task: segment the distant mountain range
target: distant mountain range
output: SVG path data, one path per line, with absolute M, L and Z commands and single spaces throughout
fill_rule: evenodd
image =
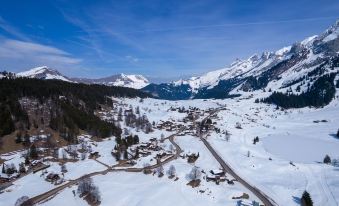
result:
M 100 84 L 112 86 L 118 86 L 134 88 L 150 93 L 154 96 L 162 99 L 177 100 L 200 98 L 225 98 L 242 95 L 244 92 L 267 91 L 274 91 L 284 93 L 300 94 L 307 91 L 316 81 L 319 78 L 327 74 L 335 72 L 335 81 L 338 81 L 339 43 L 339 20 L 322 34 L 307 38 L 290 46 L 285 47 L 274 52 L 263 52 L 261 55 L 255 54 L 244 60 L 238 59 L 229 66 L 225 68 L 210 72 L 198 77 L 192 77 L 188 79 L 182 79 L 168 83 L 155 84 L 149 82 L 146 78 L 141 75 L 128 75 L 122 74 L 114 75 L 104 78 L 93 79 L 81 78 L 69 78 L 55 70 L 49 68 L 45 66 L 32 69 L 28 71 L 18 73 L 17 76 L 24 77 L 44 79 L 57 79 L 72 82 L 79 82 L 89 84 Z
M 256 54 L 244 60 L 238 59 L 226 68 L 210 72 L 198 77 L 193 77 L 188 79 L 175 81 L 170 83 L 156 84 L 150 84 L 142 89 L 142 90 L 160 98 L 174 100 L 198 98 L 225 98 L 240 95 L 245 92 L 260 90 L 286 92 L 288 90 L 297 94 L 303 92 L 320 77 L 331 72 L 338 72 L 339 34 L 339 20 L 334 25 L 318 36 L 313 36 L 289 46 L 285 47 L 274 52 L 264 52 L 260 55 Z M 307 75 L 313 76 L 312 79 L 304 80 Z M 320 69 L 321 71 L 316 75 L 311 75 Z
M 148 85 L 149 81 L 141 75 L 131 75 L 121 74 L 113 75 L 108 77 L 95 79 L 83 78 L 70 78 L 62 74 L 58 71 L 50 68 L 46 66 L 34 68 L 27 71 L 21 72 L 16 74 L 16 76 L 21 77 L 33 78 L 44 79 L 54 79 L 71 82 L 77 83 L 96 84 L 101 84 L 109 86 L 116 86 L 127 87 L 136 89 L 140 89 Z
M 80 82 L 90 84 L 101 84 L 109 86 L 117 86 L 128 87 L 136 89 L 140 89 L 148 85 L 149 83 L 148 79 L 141 75 L 128 75 L 121 73 L 122 74 L 113 75 L 108 77 L 95 79 L 81 78 L 72 78 L 72 81 Z

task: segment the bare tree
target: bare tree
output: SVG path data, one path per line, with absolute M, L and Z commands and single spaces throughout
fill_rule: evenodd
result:
M 160 165 L 160 166 L 156 168 L 156 172 L 158 176 L 158 177 L 162 177 L 164 174 L 164 169 L 162 165 Z
M 81 152 L 81 160 L 85 160 L 87 155 L 86 154 L 84 151 L 82 154 Z
M 194 166 L 190 172 L 189 174 L 189 178 L 192 180 L 196 180 L 201 178 L 201 172 L 199 168 L 195 166 Z
M 93 182 L 91 178 L 85 178 L 81 180 L 80 179 L 77 191 L 80 195 L 90 191 L 92 186 L 93 186 Z
M 97 186 L 93 186 L 91 189 L 90 194 L 90 200 L 95 203 L 100 202 L 101 200 L 101 195 L 98 187 Z
M 67 159 L 67 153 L 64 148 L 63 150 L 62 148 L 62 157 L 63 159 Z
M 67 171 L 66 165 L 64 164 L 62 164 L 61 167 L 61 171 L 62 173 L 66 173 Z
M 170 144 L 169 147 L 169 151 L 173 152 L 175 148 L 174 148 L 173 144 Z
M 228 143 L 230 140 L 230 138 L 231 134 L 226 130 L 225 137 L 225 139 Z
M 176 168 L 173 166 L 175 165 L 171 165 L 168 170 L 167 173 L 169 177 L 174 177 L 176 174 Z

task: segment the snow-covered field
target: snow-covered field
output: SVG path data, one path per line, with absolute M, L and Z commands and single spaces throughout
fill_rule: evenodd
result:
M 334 135 L 338 129 L 339 115 L 338 99 L 334 100 L 331 104 L 321 109 L 315 109 L 309 108 L 281 111 L 275 110 L 274 106 L 268 106 L 261 104 L 250 104 L 253 99 L 238 102 L 230 100 L 227 105 L 229 110 L 220 112 L 218 116 L 222 118 L 218 122 L 219 127 L 228 130 L 231 134 L 230 142 L 226 142 L 220 135 L 213 134 L 208 139 L 224 159 L 231 164 L 233 168 L 247 180 L 260 188 L 268 194 L 281 205 L 299 205 L 300 197 L 304 190 L 309 191 L 316 205 L 338 205 L 339 199 L 338 190 L 339 186 L 338 181 L 338 168 L 323 164 L 322 161 L 326 154 L 330 155 L 333 158 L 339 158 L 339 140 Z M 261 139 L 255 146 L 252 139 L 257 136 Z M 235 129 L 236 122 L 240 122 L 243 129 Z M 319 123 L 313 123 L 318 120 L 321 120 Z M 249 151 L 251 157 L 247 157 Z M 328 122 L 321 122 L 322 119 Z M 291 161 L 296 166 L 291 165 Z
M 235 99 L 222 100 L 200 100 L 170 101 L 150 99 L 146 99 L 142 102 L 138 99 L 118 99 L 127 105 L 124 107 L 140 107 L 141 114 L 146 114 L 150 122 L 158 123 L 162 121 L 171 120 L 185 124 L 181 121 L 187 114 L 170 110 L 171 107 L 197 107 L 202 110 L 221 107 L 226 105 L 226 109 L 219 112 L 216 119 L 211 119 L 222 132 L 227 131 L 231 133 L 230 140 L 225 141 L 225 135 L 221 133 L 211 132 L 207 139 L 225 161 L 242 177 L 254 186 L 259 188 L 271 197 L 280 205 L 299 205 L 302 192 L 306 190 L 310 193 L 315 205 L 338 205 L 339 199 L 339 168 L 321 163 L 327 153 L 332 159 L 339 158 L 339 140 L 334 136 L 338 129 L 339 115 L 339 102 L 336 98 L 331 104 L 323 108 L 316 109 L 312 108 L 294 109 L 282 111 L 276 109 L 274 105 L 254 104 L 254 98 L 243 99 Z M 113 172 L 93 177 L 94 184 L 99 187 L 102 200 L 100 205 L 236 205 L 238 200 L 231 200 L 235 196 L 239 196 L 244 192 L 250 195 L 250 200 L 258 200 L 255 196 L 237 182 L 233 185 L 229 185 L 225 182 L 217 185 L 213 182 L 207 182 L 203 178 L 200 187 L 194 188 L 186 185 L 189 181 L 187 176 L 194 165 L 207 172 L 213 169 L 219 169 L 220 166 L 197 136 L 185 135 L 174 138 L 178 145 L 184 150 L 183 154 L 199 152 L 199 159 L 193 164 L 187 163 L 187 159 L 179 158 L 163 166 L 166 172 L 171 165 L 175 165 L 178 180 L 169 179 L 166 174 L 161 179 L 155 175 L 146 175 L 142 173 L 122 172 Z M 35 173 L 24 177 L 14 182 L 4 193 L 0 194 L 0 206 L 13 205 L 16 199 L 24 195 L 32 197 L 55 187 L 40 177 L 40 173 Z M 65 180 L 72 180 L 90 172 L 106 170 L 105 166 L 93 160 L 87 159 L 73 163 L 69 162 L 65 165 L 69 172 L 65 173 Z M 76 185 L 64 190 L 50 200 L 41 204 L 51 206 L 60 205 L 66 202 L 68 206 L 87 205 L 86 201 L 72 194 L 72 190 L 77 190 Z M 99 161 L 110 166 L 118 164 L 110 153 L 115 145 L 115 137 L 98 142 L 91 149 L 100 153 Z M 154 137 L 159 139 L 161 134 L 168 136 L 176 131 L 156 130 L 152 133 L 146 134 L 135 129 L 129 129 L 134 134 L 138 134 L 141 142 L 145 142 Z M 17 153 L 11 156 L 1 156 L 1 158 L 18 163 L 22 160 Z M 150 162 L 151 156 L 137 161 L 136 167 L 140 167 L 146 162 Z M 52 162 L 49 171 L 60 172 L 60 166 Z M 168 148 L 170 143 L 167 139 L 161 146 Z M 253 138 L 258 136 L 260 141 L 253 145 Z M 234 128 L 237 122 L 241 123 L 242 129 Z M 199 120 L 206 116 L 207 112 L 198 119 Z

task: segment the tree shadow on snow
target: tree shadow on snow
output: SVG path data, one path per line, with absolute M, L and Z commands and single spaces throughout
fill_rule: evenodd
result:
M 293 201 L 297 203 L 297 204 L 301 204 L 301 198 L 295 196 L 291 196 L 293 197 Z

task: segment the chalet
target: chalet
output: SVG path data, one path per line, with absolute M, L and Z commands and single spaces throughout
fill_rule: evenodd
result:
M 137 147 L 140 149 L 147 149 L 148 148 L 148 144 L 144 143 L 142 143 Z
M 218 184 L 220 182 L 226 181 L 226 177 L 224 176 L 215 175 L 211 174 L 207 174 L 206 176 L 206 180 L 209 181 L 213 181 L 217 183 Z
M 222 170 L 220 169 L 216 169 L 214 170 L 210 170 L 210 173 L 214 175 L 224 176 L 225 174 L 226 173 Z
M 34 173 L 35 173 L 42 170 L 46 169 L 51 166 L 49 165 L 45 165 L 47 164 L 42 163 L 42 161 L 32 161 L 31 164 L 31 168 L 33 172 Z
M 160 159 L 167 156 L 168 154 L 166 152 L 162 151 L 163 152 L 158 152 L 160 153 L 156 154 L 156 158 Z
M 0 178 L 0 184 L 3 184 L 11 181 L 10 180 L 9 178 L 1 177 Z
M 46 181 L 50 182 L 54 182 L 59 180 L 60 178 L 61 177 L 57 174 L 53 173 L 49 173 L 46 178 Z
M 152 154 L 151 153 L 150 151 L 140 150 L 139 151 L 139 155 L 143 155 L 141 156 L 145 157 Z
M 209 181 L 213 181 L 217 183 L 218 185 L 220 181 L 221 182 L 222 182 L 227 180 L 225 176 L 225 172 L 223 170 L 219 169 L 214 169 L 216 170 L 210 170 L 210 173 L 206 175 L 206 180 Z

